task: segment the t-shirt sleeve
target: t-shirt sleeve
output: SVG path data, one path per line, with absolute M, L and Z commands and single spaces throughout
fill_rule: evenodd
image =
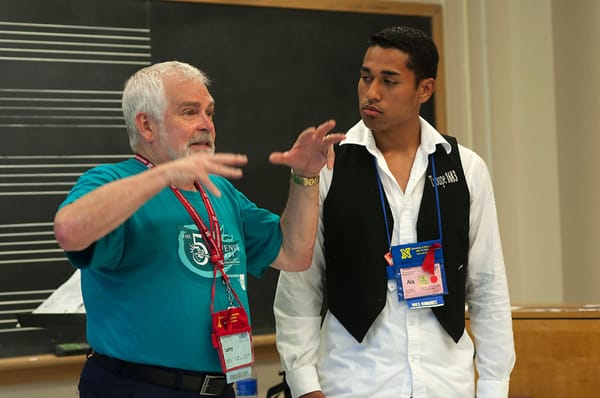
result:
M 105 267 L 110 268 L 117 265 L 122 253 L 123 243 L 124 226 L 122 225 L 84 250 L 73 252 L 64 252 L 72 265 L 78 268 L 95 267 Z M 116 173 L 106 166 L 97 166 L 83 174 L 78 180 L 59 207 L 59 209 L 72 203 L 101 186 L 121 178 Z

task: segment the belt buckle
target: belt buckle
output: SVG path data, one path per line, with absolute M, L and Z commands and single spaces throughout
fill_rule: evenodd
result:
M 223 394 L 225 390 L 223 382 L 224 382 L 224 376 L 205 375 L 203 383 L 199 393 L 200 395 L 213 396 L 219 396 Z M 221 381 L 221 383 L 213 383 L 213 381 Z

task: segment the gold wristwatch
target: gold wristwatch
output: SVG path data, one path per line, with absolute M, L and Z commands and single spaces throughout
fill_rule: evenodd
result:
M 312 177 L 308 177 L 302 176 L 295 174 L 293 170 L 291 170 L 291 180 L 295 183 L 302 186 L 307 187 L 311 187 L 319 184 L 320 179 L 319 175 Z

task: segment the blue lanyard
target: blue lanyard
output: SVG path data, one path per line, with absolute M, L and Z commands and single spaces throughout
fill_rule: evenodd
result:
M 375 156 L 373 156 L 373 160 L 377 179 L 380 198 L 381 203 L 382 207 L 386 230 L 386 233 L 388 241 L 388 247 L 392 248 L 391 247 L 391 237 L 389 229 L 388 220 L 382 183 L 378 170 L 377 160 Z M 438 222 L 439 239 L 442 240 L 442 228 L 441 215 L 439 201 L 439 196 L 437 180 L 435 163 L 433 153 L 429 157 L 432 168 L 433 185 L 435 193 L 436 207 Z

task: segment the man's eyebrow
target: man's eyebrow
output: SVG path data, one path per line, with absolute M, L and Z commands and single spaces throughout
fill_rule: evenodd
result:
M 202 104 L 202 102 L 196 101 L 186 101 L 179 104 L 180 109 L 182 107 L 200 107 Z M 207 107 L 213 107 L 215 106 L 215 102 L 214 100 L 210 100 L 208 103 Z
M 381 71 L 382 76 L 383 75 L 390 76 L 399 76 L 400 74 L 400 73 L 393 71 L 388 70 L 385 70 Z M 372 73 L 370 69 L 370 68 L 364 66 L 362 67 L 361 67 L 360 71 L 363 72 L 371 74 Z
M 201 103 L 196 101 L 184 101 L 186 102 L 181 102 L 179 105 L 179 107 L 196 107 L 201 105 Z

